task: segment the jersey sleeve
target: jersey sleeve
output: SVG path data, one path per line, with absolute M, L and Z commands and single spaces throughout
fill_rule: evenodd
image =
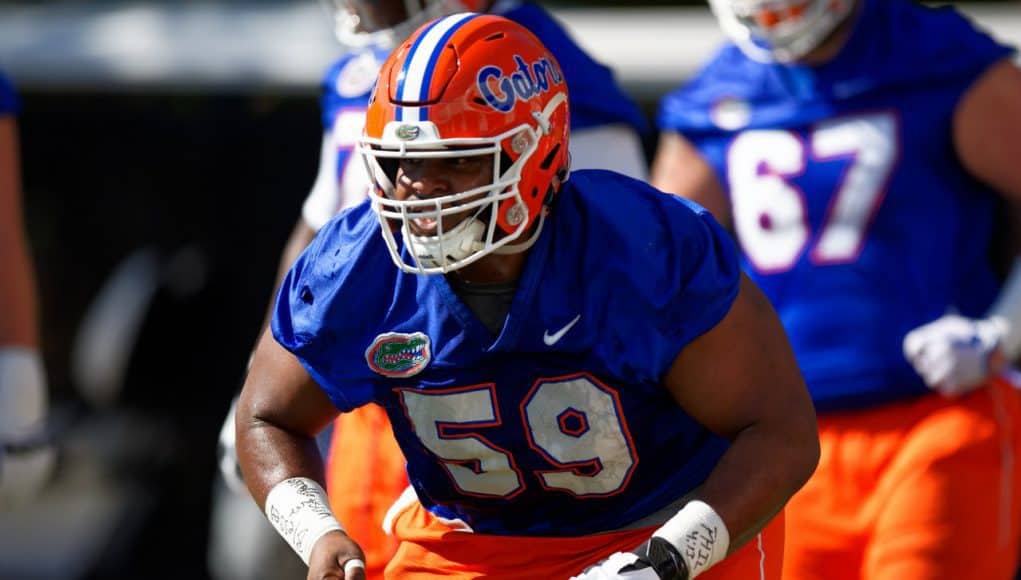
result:
M 275 302 L 271 323 L 271 330 L 276 341 L 295 356 L 317 384 L 321 386 L 331 384 L 331 377 L 318 361 L 326 332 L 323 309 L 316 305 L 316 298 L 324 280 L 316 275 L 317 265 L 331 232 L 331 226 L 324 227 L 295 262 L 282 280 Z M 344 395 L 343 390 L 324 387 L 325 391 L 339 410 L 354 408 Z
M 697 127 L 707 127 L 709 123 L 709 117 L 707 109 L 699 104 L 691 101 L 685 86 L 681 86 L 663 96 L 659 103 L 656 119 L 656 125 L 662 131 L 672 131 L 684 134 L 692 131 Z
M 752 91 L 753 84 L 747 81 L 760 73 L 760 69 L 743 56 L 737 46 L 729 42 L 723 44 L 713 57 L 708 60 L 697 73 L 663 96 L 659 101 L 655 124 L 660 130 L 673 131 L 688 135 L 717 134 L 721 132 L 712 119 L 711 112 L 715 104 L 726 98 L 738 99 L 744 102 L 754 101 L 755 96 Z
M 902 0 L 893 0 L 885 11 L 876 11 L 872 19 L 873 27 L 882 31 L 857 41 L 868 45 L 869 50 L 861 50 L 863 60 L 855 64 L 862 69 L 871 68 L 883 84 L 912 84 L 919 86 L 960 86 L 962 94 L 993 64 L 1015 53 L 1015 49 L 999 42 L 954 7 L 948 6 L 933 8 Z
M 20 104 L 17 95 L 10 81 L 0 72 L 0 116 L 15 115 L 19 112 Z
M 611 342 L 617 350 L 614 357 L 624 372 L 638 374 L 650 380 L 659 380 L 682 349 L 721 321 L 729 310 L 737 294 L 741 271 L 737 251 L 729 236 L 708 212 L 696 204 L 658 191 L 643 182 L 605 171 L 584 171 L 572 175 L 571 180 L 584 190 L 591 206 L 579 210 L 581 225 L 572 226 L 585 230 L 585 271 L 580 275 L 607 286 L 592 290 L 592 296 L 607 296 L 597 307 L 605 310 L 606 327 L 614 334 Z
M 361 247 L 375 222 L 367 203 L 339 215 L 325 225 L 285 275 L 275 300 L 271 322 L 271 330 L 276 342 L 293 354 L 340 411 L 347 412 L 369 401 L 369 387 L 351 370 L 361 355 L 356 338 L 360 338 L 359 325 L 366 321 L 355 314 L 363 311 L 351 305 L 368 302 L 364 297 L 356 298 L 359 286 L 349 281 L 365 275 Z M 360 287 L 371 288 L 371 283 Z
M 664 271 L 655 282 L 663 289 L 662 294 L 652 296 L 656 308 L 650 321 L 657 332 L 653 343 L 662 345 L 647 364 L 660 376 L 665 373 L 679 352 L 690 343 L 716 326 L 727 314 L 737 295 L 741 270 L 737 251 L 729 235 L 707 210 L 692 202 L 664 194 L 658 202 L 663 204 L 668 221 L 663 223 L 665 240 L 663 262 Z M 642 272 L 634 271 L 634 276 L 649 275 L 649 270 Z

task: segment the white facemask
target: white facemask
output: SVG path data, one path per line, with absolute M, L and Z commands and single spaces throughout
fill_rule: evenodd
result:
M 763 62 L 791 62 L 799 60 L 819 46 L 849 14 L 855 0 L 709 0 L 710 5 L 725 34 L 750 58 Z

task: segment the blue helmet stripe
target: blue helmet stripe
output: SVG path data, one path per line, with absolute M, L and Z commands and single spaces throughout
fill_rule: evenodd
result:
M 460 13 L 437 20 L 431 24 L 420 34 L 411 47 L 398 76 L 398 83 L 396 95 L 398 101 L 407 102 L 420 102 L 426 100 L 432 75 L 439 57 L 450 38 L 466 23 L 481 15 L 472 13 Z M 396 120 L 419 121 L 427 119 L 427 109 L 423 107 L 397 107 Z

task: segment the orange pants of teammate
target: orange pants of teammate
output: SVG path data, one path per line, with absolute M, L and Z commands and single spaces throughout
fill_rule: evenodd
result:
M 395 535 L 401 539 L 400 547 L 386 570 L 386 580 L 477 580 L 485 578 L 497 578 L 501 580 L 565 580 L 580 573 L 587 567 L 617 552 L 632 550 L 649 538 L 656 528 L 652 527 L 580 537 L 528 537 L 498 536 L 458 531 L 440 521 L 415 500 L 397 514 L 393 523 Z M 776 518 L 758 535 L 736 552 L 700 576 L 703 580 L 779 580 L 782 566 L 784 534 L 783 515 Z
M 1021 461 L 1021 395 L 1004 379 L 995 379 L 989 386 L 952 401 L 936 394 L 871 410 L 820 415 L 819 426 L 822 456 L 814 476 L 787 504 L 784 580 L 891 580 L 968 579 L 996 580 L 1014 578 L 1019 548 Z
M 359 543 L 366 555 L 366 572 L 368 580 L 382 580 L 384 569 L 397 549 L 398 542 L 395 537 L 385 534 L 381 526 L 387 510 L 408 486 L 404 457 L 396 442 L 386 412 L 378 405 L 366 405 L 336 419 L 327 464 L 327 490 L 332 510 L 352 538 Z

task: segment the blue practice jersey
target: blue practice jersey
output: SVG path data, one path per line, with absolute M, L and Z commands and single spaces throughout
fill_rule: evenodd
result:
M 0 116 L 16 114 L 19 108 L 19 104 L 17 96 L 13 87 L 4 75 L 0 72 Z
M 616 173 L 586 169 L 573 174 L 558 196 L 540 237 L 531 250 L 502 331 L 495 338 L 456 295 L 442 275 L 428 276 L 404 273 L 394 266 L 368 201 L 341 213 L 323 228 L 283 281 L 271 326 L 276 340 L 295 355 L 342 412 L 374 401 L 386 409 L 407 462 L 410 479 L 425 507 L 441 517 L 462 519 L 478 533 L 569 536 L 620 528 L 657 512 L 703 482 L 728 444 L 686 415 L 660 383 L 679 350 L 722 320 L 737 294 L 741 266 L 728 236 L 704 209 Z
M 930 9 L 906 0 L 866 0 L 847 45 L 834 60 L 817 68 L 760 63 L 749 59 L 730 43 L 692 80 L 662 100 L 658 124 L 664 129 L 678 131 L 691 140 L 714 169 L 730 195 L 734 227 L 745 256 L 744 267 L 773 301 L 791 338 L 801 368 L 819 410 L 849 409 L 914 396 L 928 391 L 902 354 L 902 339 L 909 330 L 942 316 L 950 307 L 971 317 L 985 313 L 998 287 L 988 259 L 996 195 L 967 174 L 954 152 L 951 117 L 962 95 L 985 70 L 1013 52 L 985 35 L 952 8 Z

